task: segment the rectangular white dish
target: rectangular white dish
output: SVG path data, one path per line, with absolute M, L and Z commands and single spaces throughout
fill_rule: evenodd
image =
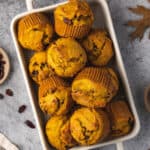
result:
M 126 73 L 123 63 L 120 51 L 116 37 L 111 17 L 108 5 L 106 1 L 107 0 L 89 0 L 89 2 L 92 8 L 95 15 L 95 22 L 94 26 L 101 28 L 99 27 L 105 28 L 107 29 L 113 42 L 115 54 L 115 59 L 117 67 L 118 70 L 126 93 L 126 96 L 135 119 L 135 123 L 132 132 L 127 135 L 113 140 L 100 143 L 96 144 L 97 145 L 87 146 L 81 147 L 81 146 L 73 148 L 71 149 L 80 149 L 84 150 L 87 149 L 91 149 L 100 147 L 112 144 L 116 144 L 118 149 L 118 150 L 122 150 L 123 149 L 123 145 L 122 144 L 117 144 L 122 142 L 126 140 L 128 140 L 136 136 L 139 131 L 140 127 L 139 119 L 137 113 L 134 102 L 133 98 L 129 84 Z M 35 9 L 32 8 L 32 0 L 26 0 L 27 6 L 27 7 L 29 11 L 16 16 L 12 21 L 11 26 L 11 31 L 16 50 L 19 61 L 24 78 L 26 86 L 29 96 L 37 126 L 39 133 L 39 134 L 43 148 L 43 150 L 49 150 L 51 149 L 46 139 L 44 131 L 44 125 L 45 121 L 43 113 L 40 110 L 38 104 L 37 96 L 34 92 L 35 88 L 32 83 L 28 74 L 27 64 L 28 60 L 29 60 L 28 55 L 29 52 L 23 50 L 19 44 L 17 38 L 17 23 L 19 19 L 31 13 L 40 12 L 45 12 L 52 13 L 53 10 L 59 5 L 64 4 L 62 3 L 61 3 L 49 6 L 43 8 Z

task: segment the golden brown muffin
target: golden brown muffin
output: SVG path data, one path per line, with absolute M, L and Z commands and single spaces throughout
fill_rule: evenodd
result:
M 87 59 L 87 58 L 86 54 L 84 50 L 80 45 L 78 42 L 71 38 L 61 38 L 54 42 L 48 49 L 48 64 L 55 70 L 56 74 L 62 77 L 72 77 L 85 66 Z
M 63 80 L 56 76 L 52 76 L 42 82 L 41 83 L 39 89 L 39 104 L 42 111 L 48 114 L 57 115 L 63 115 L 67 113 L 71 108 L 72 105 L 71 90 L 70 88 Z
M 40 51 L 44 50 L 47 45 L 49 45 L 50 42 L 53 34 L 53 29 L 51 23 L 50 25 L 50 21 L 44 14 L 40 13 L 33 13 L 35 14 L 31 14 L 27 16 L 26 16 L 19 20 L 18 27 L 18 39 L 20 43 L 23 48 L 31 50 Z
M 69 121 L 66 120 L 70 119 L 66 116 L 53 116 L 53 118 L 52 116 L 48 122 L 47 121 L 46 128 L 46 134 L 48 138 L 48 140 L 52 146 L 54 146 L 56 149 L 61 150 L 66 150 L 71 147 L 75 145 L 76 143 L 72 137 L 71 133 L 70 132 L 70 128 Z
M 35 82 L 39 84 L 44 80 L 51 76 L 52 75 L 54 75 L 54 73 L 50 67 L 48 66 L 47 61 L 47 55 L 45 51 L 41 52 L 34 53 L 34 54 L 31 58 L 29 64 L 29 71 L 30 75 Z
M 55 29 L 57 34 L 63 37 L 70 37 L 79 38 L 79 39 L 83 37 L 88 34 L 89 31 L 93 23 L 94 19 L 93 14 L 91 9 L 85 0 L 69 0 L 69 2 L 56 8 L 56 9 L 54 12 L 55 25 Z
M 124 101 L 116 101 L 109 103 L 107 106 L 107 110 L 109 114 L 112 126 L 112 137 L 116 137 L 124 135 L 130 132 L 132 128 L 134 123 L 134 119 L 132 114 L 129 109 L 127 103 Z
M 109 120 L 107 115 L 104 111 L 100 110 L 100 109 L 96 111 L 95 109 L 91 108 L 81 108 L 77 110 L 76 110 L 72 116 L 71 115 L 70 123 L 70 127 L 71 133 L 73 137 L 79 144 L 84 145 L 89 145 L 94 144 L 105 139 L 108 135 L 110 130 L 110 125 Z
M 83 105 L 89 107 L 105 107 L 108 102 L 115 96 L 119 88 L 119 82 L 117 77 L 114 71 L 110 68 L 101 68 L 91 67 L 87 67 L 80 72 L 74 80 L 72 84 L 72 96 L 73 98 L 78 104 Z
M 99 66 L 103 66 L 107 64 L 113 56 L 113 51 L 112 42 L 108 36 L 107 32 L 106 31 L 97 29 L 90 33 L 86 39 L 84 39 L 82 43 L 87 52 L 89 61 L 94 65 Z

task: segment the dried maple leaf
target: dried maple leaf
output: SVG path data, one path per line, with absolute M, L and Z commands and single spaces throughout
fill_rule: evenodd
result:
M 142 15 L 143 17 L 141 19 L 137 20 L 130 21 L 126 24 L 128 25 L 136 28 L 134 32 L 130 34 L 131 39 L 133 40 L 137 38 L 139 38 L 141 40 L 143 37 L 144 33 L 146 30 L 146 29 L 150 27 L 150 9 L 147 8 L 143 6 L 139 5 L 138 4 L 136 8 L 129 8 L 130 11 L 136 14 Z M 150 38 L 150 33 L 149 35 L 149 40 Z M 147 1 L 150 2 L 150 0 Z

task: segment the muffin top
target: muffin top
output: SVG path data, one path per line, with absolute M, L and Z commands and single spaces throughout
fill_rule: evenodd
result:
M 71 109 L 72 105 L 71 90 L 64 81 L 59 78 L 55 76 L 51 76 L 51 77 L 47 79 L 42 82 L 41 83 L 39 89 L 39 103 L 41 110 L 47 114 L 52 115 L 63 115 L 65 114 Z
M 88 58 L 90 62 L 94 65 L 99 66 L 103 66 L 107 64 L 109 62 L 113 55 L 113 51 L 112 42 L 108 36 L 107 32 L 103 30 L 99 29 L 96 29 L 92 31 L 87 37 L 87 38 L 84 39 L 82 43 L 84 47 L 88 54 Z
M 101 110 L 97 111 L 95 109 L 87 108 L 82 107 L 74 112 L 75 113 L 71 116 L 70 123 L 71 133 L 73 137 L 76 141 L 82 145 L 89 145 L 94 144 L 100 140 L 102 140 L 108 135 L 109 131 L 109 121 L 107 115 L 102 111 Z
M 53 146 L 57 149 L 60 150 L 66 150 L 65 145 L 60 138 L 60 135 L 61 129 L 66 121 L 67 121 L 68 118 L 65 116 L 54 116 L 52 117 L 48 120 L 48 121 L 46 125 L 46 133 L 48 140 L 51 144 Z
M 44 50 L 46 46 L 50 43 L 53 33 L 53 28 L 51 24 L 49 19 L 47 18 L 45 14 L 39 13 L 34 13 L 26 16 L 19 20 L 18 25 L 18 39 L 21 45 L 25 48 L 31 50 L 40 51 Z
M 55 70 L 56 74 L 57 74 L 62 77 L 72 77 L 85 66 L 87 59 L 87 58 L 86 54 L 84 50 L 77 41 L 71 38 L 61 38 L 54 42 L 48 49 L 48 64 Z
M 87 67 L 88 68 L 85 68 L 77 75 L 72 84 L 72 96 L 73 98 L 78 104 L 83 105 L 89 107 L 96 108 L 101 107 L 105 107 L 108 102 L 115 96 L 119 88 L 119 82 L 117 77 L 114 71 L 110 68 Z
M 59 19 L 63 20 L 66 24 L 79 25 L 92 24 L 94 20 L 94 17 L 91 9 L 88 4 L 85 0 L 69 0 L 69 2 L 65 4 L 58 7 L 55 11 L 56 12 L 54 12 L 57 17 L 59 17 Z
M 65 150 L 75 145 L 75 142 L 71 135 L 69 125 L 68 118 L 69 120 L 68 116 L 54 116 L 50 118 L 46 125 L 46 134 L 50 143 L 52 143 L 50 144 L 56 148 L 56 149 L 61 150 Z
M 53 69 L 49 67 L 47 63 L 47 56 L 45 51 L 42 52 L 40 52 L 34 53 L 34 54 L 31 58 L 29 64 L 29 69 L 30 75 L 35 82 L 39 84 L 44 80 L 50 76 L 55 74 L 54 73 L 52 70 Z

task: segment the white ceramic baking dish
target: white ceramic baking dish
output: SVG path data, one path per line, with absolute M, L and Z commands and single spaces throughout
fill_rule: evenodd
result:
M 116 64 L 118 70 L 120 74 L 121 79 L 123 83 L 127 98 L 128 101 L 131 109 L 134 115 L 135 121 L 134 127 L 132 131 L 132 132 L 125 136 L 109 141 L 90 146 L 79 146 L 71 149 L 76 150 L 83 150 L 92 149 L 112 144 L 116 144 L 117 146 L 117 150 L 123 150 L 123 146 L 122 142 L 130 139 L 136 136 L 139 131 L 140 127 L 139 119 L 137 113 L 134 102 L 133 98 L 125 70 L 124 67 L 120 51 L 116 37 L 112 21 L 111 16 L 108 5 L 106 0 L 89 0 L 89 2 L 94 12 L 95 16 L 95 21 L 96 19 L 94 26 L 97 27 L 103 27 L 107 28 L 108 31 L 113 42 L 115 54 Z M 45 136 L 44 131 L 44 127 L 45 119 L 42 113 L 39 108 L 38 103 L 37 96 L 34 91 L 35 89 L 31 83 L 32 82 L 29 77 L 28 75 L 27 68 L 28 56 L 28 52 L 22 49 L 19 44 L 17 38 L 17 23 L 19 19 L 31 13 L 40 12 L 52 12 L 57 6 L 67 2 L 65 2 L 37 9 L 33 9 L 32 0 L 26 0 L 27 7 L 29 11 L 16 16 L 13 20 L 11 24 L 11 30 L 12 36 L 15 46 L 18 57 L 25 82 L 26 86 L 29 96 L 31 104 L 33 109 L 34 115 L 39 133 L 43 149 L 46 150 L 50 150 L 51 148 L 48 143 Z

